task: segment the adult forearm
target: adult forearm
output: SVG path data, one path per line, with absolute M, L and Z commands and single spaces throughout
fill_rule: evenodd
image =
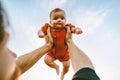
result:
M 21 68 L 22 72 L 23 73 L 33 66 L 44 54 L 48 52 L 48 50 L 50 50 L 52 46 L 51 43 L 47 43 L 49 44 L 46 44 L 40 48 L 37 49 L 32 51 L 33 52 L 30 52 L 22 56 L 18 57 L 17 61 L 17 65 Z
M 80 69 L 87 67 L 94 69 L 93 65 L 91 61 L 87 55 L 80 49 L 74 44 L 72 40 L 69 40 L 68 44 L 70 55 L 71 60 L 72 64 L 72 65 L 74 72 L 76 72 Z

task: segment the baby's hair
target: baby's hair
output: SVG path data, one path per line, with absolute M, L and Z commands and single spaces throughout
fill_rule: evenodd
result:
M 56 8 L 52 10 L 49 15 L 51 18 L 51 14 L 54 13 L 59 12 L 63 12 L 65 15 L 65 11 L 59 8 Z

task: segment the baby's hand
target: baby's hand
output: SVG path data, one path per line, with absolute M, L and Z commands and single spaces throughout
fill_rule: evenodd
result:
M 81 28 L 75 28 L 75 34 L 82 34 L 82 32 Z
M 44 33 L 40 30 L 38 32 L 38 37 L 43 38 L 45 37 Z
M 79 28 L 73 28 L 72 27 L 71 32 L 77 34 L 81 34 L 82 32 L 83 31 Z

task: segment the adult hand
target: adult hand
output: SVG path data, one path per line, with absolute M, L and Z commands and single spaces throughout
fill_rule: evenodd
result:
M 45 37 L 46 43 L 50 43 L 53 44 L 53 40 L 50 32 L 50 28 L 48 27 L 47 31 L 47 35 Z
M 67 29 L 66 38 L 66 42 L 68 45 L 72 37 L 72 35 L 71 31 L 69 27 L 64 27 Z

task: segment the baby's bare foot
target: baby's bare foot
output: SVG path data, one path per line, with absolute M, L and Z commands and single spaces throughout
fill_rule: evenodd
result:
M 64 78 L 64 76 L 62 72 L 60 79 L 61 80 L 65 79 Z

